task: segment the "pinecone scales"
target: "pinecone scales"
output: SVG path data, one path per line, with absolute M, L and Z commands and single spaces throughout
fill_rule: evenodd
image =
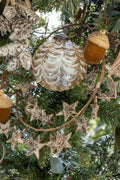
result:
M 30 39 L 32 32 L 33 34 L 33 26 L 31 25 L 37 25 L 35 24 L 39 22 L 39 16 L 31 9 L 30 8 L 30 4 L 27 3 L 28 1 L 26 3 L 20 0 L 16 0 L 15 3 L 15 5 L 11 4 L 14 6 L 7 5 L 10 3 L 8 2 L 7 2 L 3 12 L 1 13 L 4 14 L 0 16 L 0 27 L 1 35 L 4 36 L 8 32 L 10 33 L 9 38 L 12 42 L 4 45 L 5 46 L 0 47 L 0 56 L 12 56 L 10 61 L 8 62 L 7 69 L 9 71 L 13 71 L 17 69 L 22 65 L 26 70 L 30 70 L 32 62 L 32 57 L 30 51 L 28 50 L 29 46 L 29 37 Z M 25 5 L 27 4 L 28 6 Z
M 38 24 L 39 22 L 39 16 L 31 9 L 26 6 L 25 2 L 23 2 L 19 0 L 20 1 L 17 0 L 15 5 L 17 10 L 18 10 L 19 13 L 23 16 L 32 24 Z
M 1 34 L 3 37 L 6 33 L 7 35 L 7 32 L 11 32 L 11 26 L 9 21 L 1 15 L 0 18 L 0 28 Z
M 33 58 L 33 63 L 32 65 L 33 69 L 33 73 L 36 79 L 41 85 L 47 89 L 54 91 L 62 91 L 71 89 L 83 79 L 86 72 L 87 66 L 83 55 L 83 51 L 82 50 L 81 51 L 79 46 L 75 45 L 76 44 L 70 41 L 71 40 L 63 41 L 65 40 L 58 41 L 60 40 L 48 40 L 43 43 L 38 49 L 35 53 L 34 57 Z
M 12 25 L 12 29 L 15 30 L 13 32 L 9 37 L 9 39 L 13 41 L 17 40 L 21 40 L 19 41 L 27 39 L 31 36 L 32 30 L 31 24 L 28 23 L 26 19 L 22 18 L 17 19 Z

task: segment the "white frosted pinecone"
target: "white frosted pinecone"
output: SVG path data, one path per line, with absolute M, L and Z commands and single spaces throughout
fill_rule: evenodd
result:
M 16 0 L 16 2 L 15 6 L 17 10 L 19 13 L 20 14 L 26 18 L 31 24 L 35 24 L 34 25 L 39 23 L 39 16 L 31 9 L 26 6 L 26 3 L 19 0 Z
M 32 30 L 31 24 L 29 24 L 27 20 L 23 18 L 20 18 L 18 19 L 12 24 L 12 28 L 13 32 L 9 37 L 9 39 L 13 40 L 11 41 L 19 40 L 21 40 L 19 41 L 27 39 L 31 36 Z
M 84 50 L 81 50 L 79 46 L 69 40 L 66 41 L 62 40 L 58 40 L 52 39 L 54 40 L 48 40 L 43 43 L 36 51 L 33 58 L 32 69 L 33 67 L 33 73 L 36 79 L 40 84 L 42 86 L 46 88 L 47 89 L 54 91 L 61 91 L 68 90 L 72 88 L 82 80 L 83 80 L 87 69 L 87 66 L 84 58 L 83 51 Z
M 0 28 L 1 34 L 3 37 L 6 33 L 7 35 L 7 32 L 11 32 L 11 29 L 10 22 L 5 18 L 1 15 L 0 18 Z
M 26 46 L 27 46 L 25 42 L 12 42 L 10 43 L 9 43 L 1 47 L 0 48 L 0 56 L 18 56 L 21 52 L 26 50 Z
M 10 59 L 7 65 L 7 71 L 13 71 L 17 69 L 21 66 L 21 63 L 19 57 L 12 57 L 11 61 Z
M 17 11 L 15 7 L 13 6 L 5 6 L 3 13 L 4 16 L 11 24 L 15 22 L 15 20 L 17 20 L 20 16 Z

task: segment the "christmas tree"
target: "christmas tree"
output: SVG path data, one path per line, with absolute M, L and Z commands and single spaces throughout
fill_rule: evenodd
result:
M 23 180 L 51 179 L 82 180 L 104 179 L 107 180 L 111 179 L 120 180 L 120 115 L 119 111 L 120 107 L 120 87 L 119 83 L 120 73 L 120 0 L 92 0 L 88 1 L 84 0 L 36 0 L 32 1 L 26 0 L 0 0 L 0 84 L 0 148 L 0 179 Z M 46 18 L 45 20 L 40 13 L 52 13 L 54 9 L 61 12 L 61 26 L 51 32 L 48 31 Z M 36 35 L 37 30 L 41 28 L 45 28 L 45 32 Z

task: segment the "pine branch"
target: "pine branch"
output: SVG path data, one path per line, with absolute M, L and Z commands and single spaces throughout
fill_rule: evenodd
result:
M 84 25 L 80 23 L 76 23 L 74 24 L 70 24 L 60 27 L 59 27 L 54 31 L 47 36 L 46 39 L 47 39 L 52 35 L 58 31 L 65 28 L 76 26 L 81 26 L 81 25 L 88 28 L 90 30 L 91 30 L 89 26 L 87 25 L 89 24 L 84 24 Z
M 2 143 L 3 150 L 3 154 L 2 157 L 0 161 L 0 165 L 1 164 L 3 160 L 5 155 L 5 150 L 6 152 L 5 147 Z

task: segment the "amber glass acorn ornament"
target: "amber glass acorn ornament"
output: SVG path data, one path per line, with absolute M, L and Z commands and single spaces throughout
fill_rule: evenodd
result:
M 100 30 L 100 32 L 92 33 L 94 34 L 89 35 L 88 40 L 85 47 L 84 52 L 84 56 L 88 65 L 95 64 L 96 64 L 104 57 L 105 53 L 105 51 L 109 48 L 110 44 L 109 46 L 109 40 L 105 30 Z
M 0 90 L 0 123 L 2 123 L 6 122 L 9 118 L 11 110 L 12 105 L 13 105 L 11 100 L 5 93 L 4 95 L 4 90 Z
M 75 85 L 79 84 L 81 80 L 83 80 L 87 69 L 87 65 L 84 57 L 83 50 L 73 42 L 67 39 L 63 38 L 59 38 L 57 37 L 56 39 L 48 40 L 43 43 L 36 51 L 33 58 L 33 62 L 32 66 L 33 70 L 33 73 L 38 83 L 45 88 L 50 90 L 53 91 L 61 91 L 68 90 L 74 87 L 75 87 Z

